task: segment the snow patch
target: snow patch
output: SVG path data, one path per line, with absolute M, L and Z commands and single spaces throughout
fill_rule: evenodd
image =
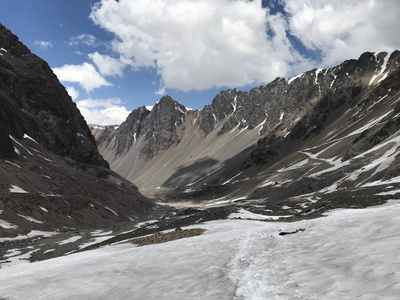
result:
M 333 72 L 331 73 L 334 77 L 334 78 L 330 85 L 330 90 L 332 88 L 334 83 L 335 83 L 337 77 L 338 76 L 333 73 Z
M 395 183 L 400 183 L 400 176 L 396 177 L 395 177 L 388 180 L 380 180 L 372 182 L 367 183 L 362 185 L 361 187 L 368 187 L 384 185 L 389 185 Z
M 10 135 L 8 136 L 17 144 L 23 148 L 32 156 L 34 155 L 26 148 L 20 143 Z
M 39 224 L 43 224 L 43 222 L 35 219 L 33 217 L 27 216 L 20 214 L 16 214 L 19 216 L 27 220 L 27 221 Z
M 15 225 L 3 220 L 0 220 L 0 227 L 4 228 L 5 229 L 17 229 L 18 227 L 19 226 Z
M 57 244 L 61 245 L 65 245 L 66 244 L 75 242 L 81 239 L 82 237 L 78 235 L 79 236 L 74 236 L 65 240 L 57 242 Z
M 387 77 L 388 73 L 388 72 L 385 73 L 389 59 L 389 55 L 386 55 L 382 64 L 381 69 L 378 69 L 379 72 L 372 76 L 371 81 L 370 79 L 369 85 L 376 85 L 382 81 Z
M 5 238 L 0 238 L 0 242 L 8 241 L 21 240 L 36 237 L 49 237 L 58 234 L 57 232 L 40 231 L 36 230 L 33 230 L 26 235 L 18 235 L 17 237 Z
M 390 195 L 394 195 L 398 193 L 400 193 L 400 189 L 395 189 L 397 190 L 386 191 L 388 192 L 383 192 L 375 194 L 376 195 L 381 196 Z
M 228 216 L 228 218 L 232 219 L 236 219 L 240 218 L 242 219 L 261 220 L 276 220 L 280 218 L 284 218 L 291 217 L 291 215 L 279 216 L 269 216 L 258 214 L 256 214 L 242 208 L 241 207 L 238 213 L 233 213 Z
M 11 162 L 7 160 L 5 160 L 6 163 L 11 164 L 19 168 L 21 168 L 18 164 Z
M 102 236 L 111 235 L 113 231 L 110 231 L 104 232 L 101 230 L 97 230 L 90 233 L 94 236 Z
M 388 111 L 388 112 L 381 116 L 372 120 L 365 125 L 358 129 L 350 133 L 346 136 L 343 138 L 346 138 L 356 134 L 359 134 L 366 130 L 367 130 L 378 124 L 380 122 L 392 112 L 393 111 Z
M 301 73 L 297 75 L 293 77 L 291 77 L 290 80 L 289 78 L 287 82 L 290 86 L 291 83 L 297 79 L 302 77 L 304 74 L 305 73 Z
M 46 197 L 61 197 L 61 195 L 56 194 L 52 192 L 47 193 L 39 192 L 38 192 L 41 196 Z
M 232 114 L 236 111 L 237 107 L 237 95 L 235 95 L 234 100 L 233 104 L 232 102 L 231 104 L 233 108 Z
M 21 153 L 16 147 L 12 147 L 14 148 L 14 152 L 18 154 L 16 155 L 21 155 Z
M 26 134 L 24 134 L 23 138 L 26 139 L 28 139 L 36 143 L 36 144 L 40 144 L 39 143 L 28 135 Z
M 57 249 L 51 249 L 44 251 L 43 254 L 47 254 L 55 251 Z
M 224 185 L 225 185 L 229 183 L 235 178 L 239 176 L 242 172 L 240 172 L 228 180 L 221 184 Z
M 323 71 L 323 70 L 324 69 L 320 68 L 316 70 L 315 75 L 315 84 L 318 84 L 318 77 L 319 73 Z
M 119 216 L 115 211 L 110 208 L 106 206 L 103 206 L 103 207 L 114 214 L 114 215 Z
M 19 187 L 15 185 L 11 185 L 11 189 L 10 187 L 9 190 L 11 193 L 20 193 L 24 194 L 28 193 L 28 192 Z
M 40 157 L 45 160 L 49 162 L 53 162 L 53 161 L 41 155 L 37 155 Z
M 259 131 L 258 132 L 259 136 L 260 135 L 263 128 L 263 126 L 267 120 L 267 117 L 265 120 L 260 123 L 260 124 L 255 127 L 256 128 L 260 127 Z
M 46 208 L 39 206 L 40 209 L 47 213 L 48 211 Z

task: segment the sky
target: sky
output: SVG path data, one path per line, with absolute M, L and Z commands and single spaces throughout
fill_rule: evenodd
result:
M 287 78 L 317 67 L 330 67 L 347 59 L 357 58 L 364 52 L 392 51 L 400 48 L 400 18 L 400 2 L 395 0 L 229 0 L 20 0 L 0 0 L 0 22 L 11 30 L 34 53 L 46 60 L 79 108 L 89 124 L 109 125 L 123 122 L 131 110 L 143 105 L 151 107 L 166 93 L 190 109 L 199 109 L 211 103 L 220 90 L 231 88 L 246 90 L 268 83 L 277 77 Z

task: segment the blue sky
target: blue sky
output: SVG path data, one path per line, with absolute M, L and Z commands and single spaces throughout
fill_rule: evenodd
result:
M 396 0 L 360 0 L 356 1 L 300 0 L 235 0 L 119 0 L 0 0 L 0 22 L 18 36 L 33 52 L 47 61 L 67 89 L 89 123 L 109 124 L 120 123 L 130 111 L 141 105 L 151 106 L 164 94 L 168 94 L 186 106 L 197 110 L 210 102 L 220 90 L 234 87 L 244 90 L 269 82 L 278 76 L 287 78 L 315 67 L 328 67 L 350 58 L 356 58 L 365 51 L 390 51 L 400 47 L 399 27 L 400 3 Z

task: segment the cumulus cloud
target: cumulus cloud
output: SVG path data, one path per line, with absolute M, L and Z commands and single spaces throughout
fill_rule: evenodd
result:
M 88 124 L 105 125 L 118 125 L 125 121 L 130 112 L 123 106 L 121 105 L 122 101 L 118 98 L 111 98 L 107 99 L 89 99 L 81 100 L 76 102 L 78 108 Z
M 43 41 L 35 40 L 34 42 L 34 46 L 35 45 L 43 49 L 52 48 L 53 46 L 52 42 L 48 41 Z
M 79 91 L 77 90 L 72 86 L 67 86 L 66 89 L 69 95 L 72 99 L 72 100 L 76 100 L 79 96 Z
M 59 68 L 53 68 L 54 73 L 56 74 L 59 80 L 67 82 L 73 82 L 78 83 L 88 92 L 92 91 L 93 89 L 98 88 L 104 86 L 111 86 L 112 84 L 108 82 L 100 75 L 92 64 L 86 63 L 81 64 L 83 65 L 65 65 Z
M 356 58 L 362 53 L 366 51 L 390 51 L 400 47 L 400 35 L 398 34 L 400 9 L 400 5 L 398 0 L 360 0 L 356 1 L 340 0 L 333 1 L 329 0 L 286 0 L 285 9 L 289 14 L 288 20 L 290 32 L 298 38 L 309 49 L 321 51 L 323 63 L 330 65 L 337 63 L 349 58 Z
M 92 8 L 91 19 L 100 26 L 116 36 L 112 44 L 114 50 L 122 57 L 132 60 L 132 65 L 137 68 L 155 68 L 160 75 L 164 85 L 159 89 L 161 94 L 166 87 L 185 91 L 207 89 L 216 86 L 238 86 L 265 83 L 279 76 L 285 76 L 291 69 L 291 65 L 305 61 L 293 48 L 286 35 L 287 23 L 281 14 L 271 15 L 268 9 L 262 7 L 261 0 L 236 0 L 205 0 L 201 1 L 189 0 L 177 0 L 173 1 L 163 0 L 144 1 L 140 0 L 102 0 Z M 269 37 L 266 28 L 272 33 Z
M 111 57 L 107 55 L 105 55 L 99 54 L 96 50 L 96 52 L 89 54 L 89 57 L 94 63 L 98 68 L 100 72 L 103 76 L 122 76 L 123 74 L 123 70 L 127 65 L 132 63 L 130 60 L 122 58 L 119 59 Z
M 88 46 L 96 46 L 97 44 L 97 39 L 95 36 L 88 34 L 83 34 L 76 36 L 69 39 L 68 43 L 70 46 L 74 46 L 80 44 L 84 44 Z
M 127 64 L 137 69 L 146 68 L 154 68 L 161 77 L 161 83 L 158 94 L 164 94 L 166 89 L 174 89 L 186 91 L 208 89 L 213 87 L 253 85 L 266 83 L 278 76 L 289 76 L 320 65 L 329 66 L 350 58 L 356 58 L 365 51 L 389 51 L 400 47 L 400 36 L 397 32 L 399 25 L 400 5 L 398 0 L 361 0 L 357 1 L 339 0 L 275 0 L 268 3 L 274 11 L 273 15 L 269 8 L 262 8 L 262 0 L 176 0 L 172 1 L 164 0 L 143 1 L 139 0 L 100 0 L 92 9 L 90 17 L 96 24 L 113 34 L 112 47 L 119 59 L 95 53 L 90 56 L 104 76 L 121 75 Z M 297 42 L 293 43 L 292 36 L 296 37 L 305 47 L 318 55 L 306 59 Z

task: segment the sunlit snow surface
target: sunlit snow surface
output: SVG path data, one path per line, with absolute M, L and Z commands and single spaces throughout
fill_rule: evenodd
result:
M 400 219 L 400 206 L 396 200 L 387 205 L 359 210 L 337 210 L 322 218 L 292 223 L 271 223 L 260 221 L 231 220 L 215 221 L 195 226 L 207 229 L 206 233 L 199 236 L 151 246 L 135 247 L 130 244 L 111 246 L 36 263 L 13 265 L 0 269 L 0 298 L 11 299 L 398 299 L 400 292 L 400 233 L 398 226 Z M 292 234 L 281 236 L 280 231 L 291 232 L 301 228 L 306 230 Z

